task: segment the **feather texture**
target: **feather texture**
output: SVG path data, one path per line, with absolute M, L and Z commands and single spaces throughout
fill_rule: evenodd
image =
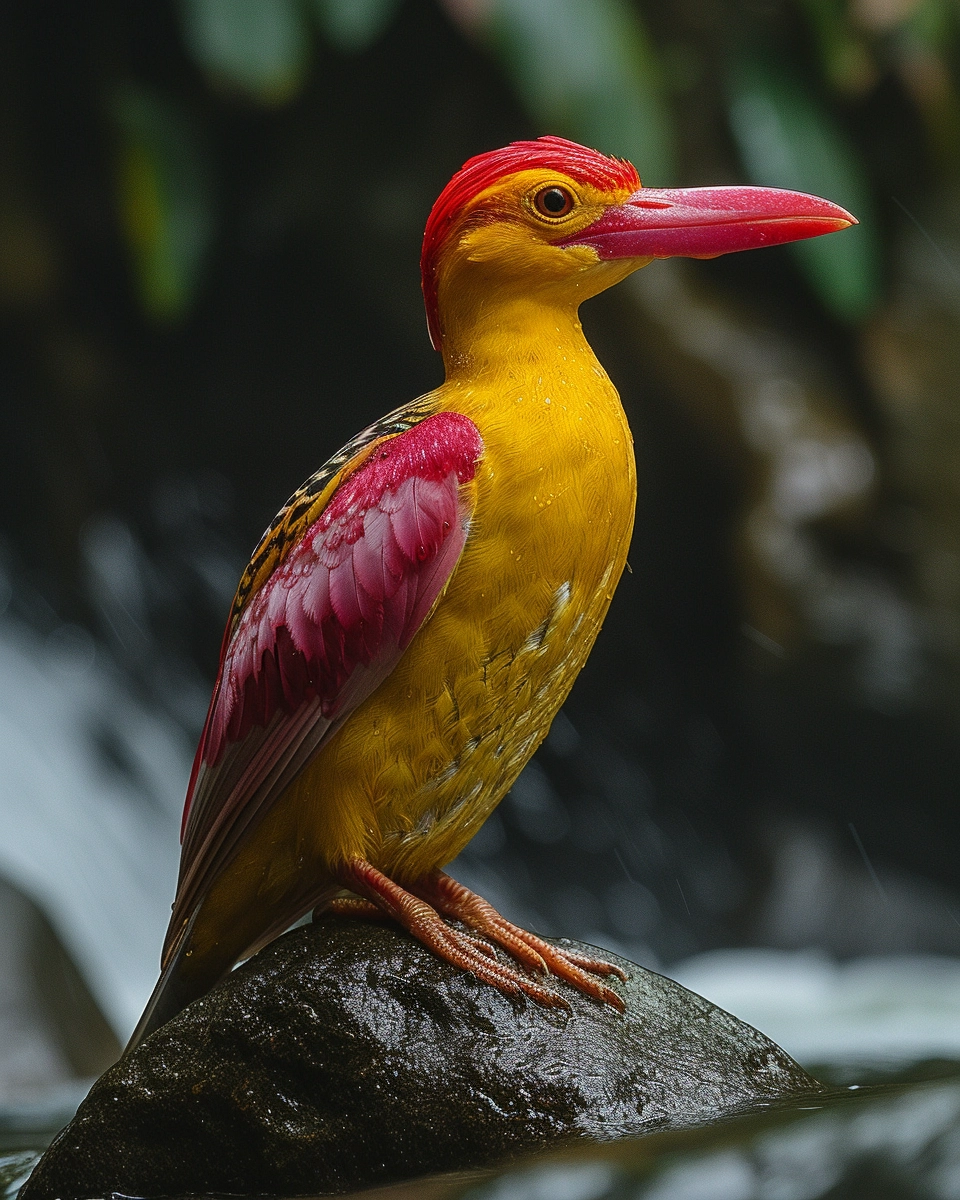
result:
M 348 462 L 320 514 L 287 547 L 286 553 L 247 601 L 225 639 L 219 675 L 203 733 L 186 806 L 180 881 L 166 949 L 168 955 L 185 921 L 250 828 L 354 709 L 387 677 L 427 617 L 456 566 L 466 540 L 472 508 L 464 485 L 473 479 L 483 446 L 474 423 L 456 412 L 429 415 L 411 428 L 364 448 L 358 464 Z

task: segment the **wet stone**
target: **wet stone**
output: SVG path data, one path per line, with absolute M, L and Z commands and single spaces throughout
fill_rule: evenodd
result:
M 628 1005 L 624 1015 L 564 989 L 573 1011 L 546 1009 L 524 999 L 512 1000 L 438 959 L 418 943 L 392 927 L 329 917 L 281 937 L 102 1076 L 72 1121 L 48 1150 L 21 1193 L 21 1200 L 124 1196 L 151 1197 L 210 1192 L 284 1196 L 340 1193 L 440 1172 L 481 1167 L 576 1138 L 611 1139 L 709 1122 L 728 1114 L 817 1092 L 821 1086 L 769 1039 L 676 983 L 609 954 L 631 977 L 619 987 Z

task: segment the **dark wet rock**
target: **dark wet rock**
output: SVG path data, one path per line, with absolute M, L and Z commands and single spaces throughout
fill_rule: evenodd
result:
M 391 927 L 330 918 L 282 937 L 102 1076 L 72 1122 L 55 1141 L 21 1193 L 21 1200 L 96 1197 L 112 1192 L 145 1197 L 201 1192 L 292 1195 L 334 1193 L 444 1171 L 482 1166 L 571 1138 L 613 1138 L 707 1122 L 719 1116 L 820 1090 L 819 1085 L 768 1038 L 675 983 L 613 956 L 632 976 L 622 988 L 628 1004 L 626 1016 L 567 991 L 572 1013 L 512 1000 L 437 959 L 422 946 Z

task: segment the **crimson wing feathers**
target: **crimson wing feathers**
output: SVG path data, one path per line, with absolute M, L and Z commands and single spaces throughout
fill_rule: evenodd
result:
M 472 509 L 472 494 L 464 485 L 473 479 L 483 444 L 473 423 L 458 413 L 436 413 L 385 439 L 373 426 L 368 439 L 343 466 L 326 504 L 298 529 L 278 520 L 271 529 L 284 528 L 283 552 L 234 608 L 225 636 L 219 675 L 198 750 L 185 807 L 180 878 L 164 956 L 170 955 L 188 918 L 245 836 L 323 744 L 389 674 L 439 598 L 464 548 Z

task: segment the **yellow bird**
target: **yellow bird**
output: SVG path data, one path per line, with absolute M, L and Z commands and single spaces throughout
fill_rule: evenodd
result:
M 844 229 L 855 219 L 834 204 L 802 194 L 751 187 L 644 189 L 633 166 L 562 139 L 547 137 L 476 156 L 453 177 L 430 212 L 423 245 L 422 276 L 430 336 L 445 361 L 445 383 L 368 428 L 329 461 L 288 501 L 261 540 L 239 586 L 225 632 L 219 672 L 186 798 L 180 877 L 158 983 L 130 1046 L 210 988 L 235 965 L 317 906 L 391 917 L 440 956 L 503 991 L 549 1005 L 567 1004 L 548 973 L 606 1004 L 623 1005 L 604 977 L 620 973 L 610 964 L 554 946 L 515 926 L 441 870 L 474 836 L 543 739 L 592 647 L 624 566 L 634 519 L 636 484 L 631 435 L 616 390 L 590 349 L 577 316 L 580 304 L 658 257 L 708 257 Z M 513 962 L 500 961 L 490 943 L 505 949 Z

